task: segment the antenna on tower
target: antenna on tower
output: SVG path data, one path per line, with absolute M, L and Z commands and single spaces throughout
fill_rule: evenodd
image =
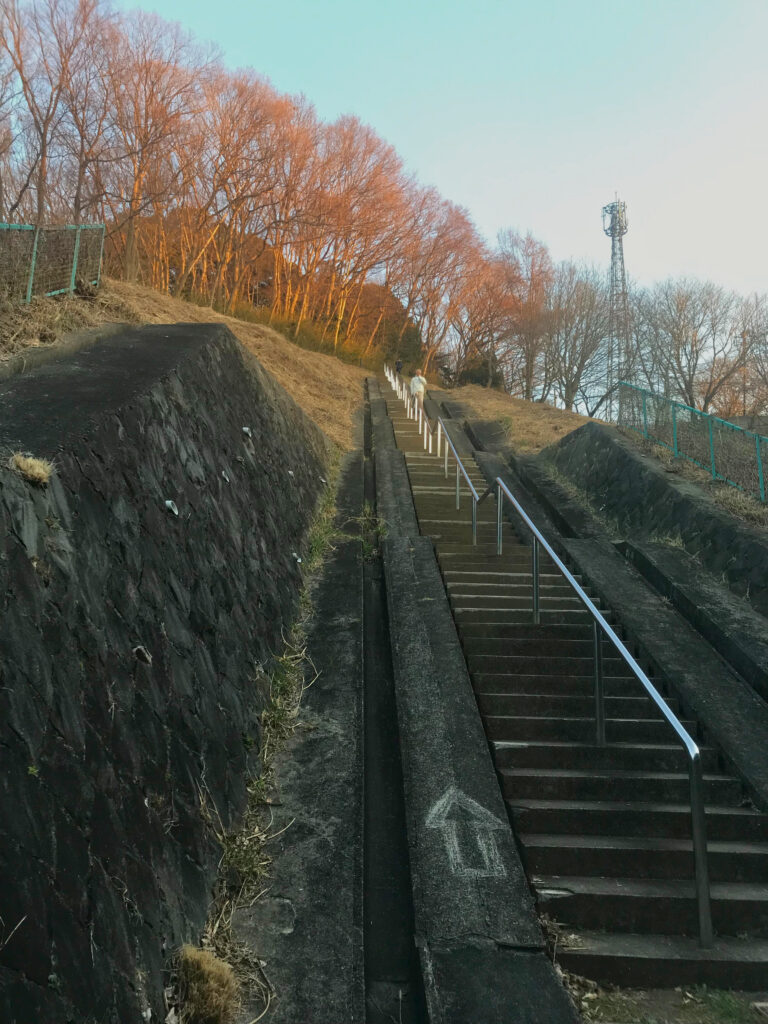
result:
M 610 302 L 609 313 L 609 339 L 607 384 L 608 404 L 608 419 L 613 420 L 614 395 L 616 384 L 627 372 L 630 360 L 629 309 L 623 247 L 623 236 L 629 231 L 626 204 L 615 195 L 615 201 L 602 208 L 603 231 L 611 238 Z

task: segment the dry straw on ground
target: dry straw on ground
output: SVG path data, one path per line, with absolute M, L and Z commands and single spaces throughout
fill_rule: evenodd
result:
M 238 984 L 232 967 L 209 951 L 185 944 L 178 955 L 177 968 L 182 1024 L 230 1024 L 234 1020 L 240 1004 Z
M 53 470 L 53 462 L 18 452 L 11 455 L 7 466 L 35 486 L 44 487 L 49 483 Z

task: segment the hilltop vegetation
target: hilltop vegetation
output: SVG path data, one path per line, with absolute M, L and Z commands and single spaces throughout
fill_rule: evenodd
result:
M 506 228 L 492 245 L 480 235 L 467 211 L 414 179 L 393 147 L 355 116 L 324 123 L 306 98 L 282 94 L 254 70 L 230 71 L 181 27 L 144 11 L 114 12 L 104 0 L 6 0 L 0 7 L 0 220 L 44 225 L 101 221 L 107 224 L 106 263 L 110 275 L 247 319 L 267 321 L 304 344 L 371 367 L 396 355 L 450 382 L 495 386 L 523 399 L 541 401 L 601 416 L 620 377 L 719 415 L 758 414 L 768 406 L 768 303 L 765 296 L 740 297 L 716 285 L 683 279 L 629 291 L 628 337 L 617 338 L 604 271 L 567 262 L 556 264 L 542 241 Z M 5 286 L 6 268 L 0 266 L 0 297 Z M 14 279 L 26 280 L 20 263 Z

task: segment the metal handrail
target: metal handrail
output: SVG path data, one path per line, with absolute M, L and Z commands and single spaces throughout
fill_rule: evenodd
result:
M 605 746 L 605 713 L 601 639 L 604 634 L 645 689 L 686 750 L 689 761 L 690 800 L 700 945 L 705 948 L 712 946 L 713 934 L 708 867 L 702 767 L 700 750 L 685 728 L 601 613 L 555 552 L 501 478 L 497 476 L 497 553 L 502 554 L 503 503 L 505 498 L 510 501 L 533 536 L 533 615 L 535 624 L 540 620 L 538 592 L 539 588 L 539 544 L 544 549 L 581 601 L 593 619 L 594 641 L 596 738 L 598 746 Z
M 424 448 L 432 454 L 432 437 L 436 434 L 437 458 L 443 456 L 445 478 L 448 479 L 448 463 L 449 449 L 456 463 L 456 509 L 460 510 L 460 492 L 461 476 L 465 480 L 469 488 L 472 501 L 472 544 L 477 545 L 477 506 L 486 496 L 488 491 L 480 498 L 450 437 L 442 418 L 438 416 L 437 423 L 433 425 L 421 406 L 412 399 L 405 384 L 399 380 L 396 374 L 385 363 L 384 368 L 385 375 L 398 396 L 403 400 L 409 418 L 418 419 L 419 434 L 424 437 Z M 441 442 L 444 435 L 445 445 Z
M 497 554 L 502 555 L 503 505 L 505 498 L 510 501 L 532 534 L 532 566 L 533 620 L 537 625 L 540 621 L 539 571 L 541 545 L 574 591 L 592 618 L 593 625 L 594 679 L 596 742 L 598 746 L 606 746 L 605 709 L 602 646 L 603 634 L 609 640 L 648 694 L 683 746 L 688 757 L 692 834 L 700 945 L 705 949 L 713 944 L 713 933 L 707 851 L 702 762 L 699 748 L 677 717 L 599 610 L 570 572 L 501 478 L 497 477 L 495 483 L 497 494 Z M 437 417 L 437 456 L 441 457 L 441 433 L 445 435 L 444 468 L 446 480 L 448 475 L 449 448 L 456 462 L 456 509 L 460 509 L 460 473 L 468 484 L 472 498 L 472 526 L 473 544 L 477 544 L 477 505 L 493 492 L 493 484 L 479 497 L 458 454 L 442 419 Z M 386 365 L 385 372 L 393 387 L 409 409 L 412 404 L 405 385 L 401 384 Z
M 444 455 L 444 470 L 445 478 L 448 479 L 448 464 L 449 448 L 456 463 L 456 509 L 460 510 L 460 480 L 462 475 L 468 486 L 472 500 L 472 544 L 477 545 L 477 508 L 480 498 L 449 435 L 444 422 L 439 416 L 437 421 L 438 441 L 438 458 L 440 454 L 441 433 L 445 436 Z
M 384 368 L 385 375 L 398 396 L 404 403 L 408 418 L 418 420 L 419 435 L 423 438 L 423 447 L 429 454 L 433 454 L 433 438 L 436 430 L 423 408 L 410 394 L 404 382 L 398 379 L 397 375 L 385 363 Z M 440 454 L 440 440 L 438 436 L 438 457 Z

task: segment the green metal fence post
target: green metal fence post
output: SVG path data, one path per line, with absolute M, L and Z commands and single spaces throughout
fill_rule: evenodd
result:
M 765 486 L 761 447 L 761 439 L 759 435 L 755 435 L 756 453 L 758 471 L 760 498 L 764 503 L 766 499 Z
M 99 260 L 96 284 L 96 288 L 100 286 L 100 282 L 102 270 L 103 253 L 105 238 L 105 225 L 101 224 L 101 238 Z
M 32 296 L 37 256 L 39 235 L 40 231 L 39 227 L 36 227 L 35 230 L 28 282 L 25 303 L 30 304 Z
M 708 417 L 710 451 L 711 463 L 711 471 L 713 479 L 716 479 L 716 469 L 714 445 L 713 434 L 713 425 L 712 418 Z
M 678 456 L 678 449 L 677 426 L 677 413 L 676 415 L 677 406 L 673 403 L 672 408 L 673 441 L 673 454 L 676 459 Z
M 643 425 L 643 433 L 645 438 L 648 438 L 647 410 L 647 396 L 645 392 L 643 392 L 642 397 Z
M 76 229 L 74 248 L 72 262 L 72 266 L 69 291 L 73 293 L 75 289 L 76 280 L 81 234 L 81 226 L 78 225 Z

